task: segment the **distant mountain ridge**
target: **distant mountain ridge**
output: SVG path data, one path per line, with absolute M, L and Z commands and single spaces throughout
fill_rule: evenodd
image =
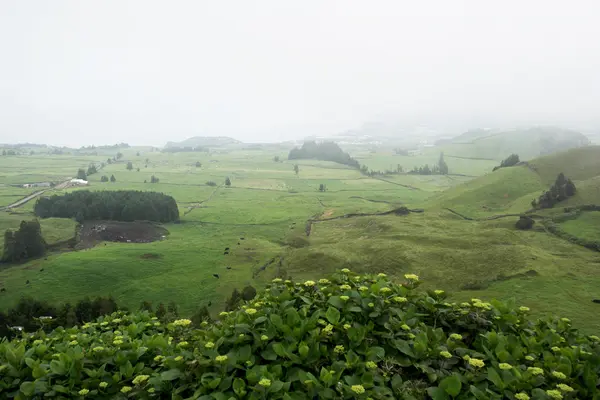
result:
M 164 148 L 182 147 L 180 148 L 189 147 L 217 147 L 230 145 L 243 144 L 243 142 L 237 140 L 230 137 L 220 136 L 195 136 L 184 140 L 180 142 L 167 142 Z
M 449 140 L 440 141 L 436 142 L 446 154 L 454 156 L 477 157 L 501 160 L 513 153 L 518 154 L 522 160 L 526 160 L 545 155 L 590 145 L 592 141 L 583 134 L 577 131 L 553 127 L 533 127 L 523 129 L 503 130 L 481 129 L 470 130 Z

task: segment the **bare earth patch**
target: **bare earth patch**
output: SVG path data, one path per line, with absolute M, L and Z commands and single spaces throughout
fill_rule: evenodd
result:
M 156 223 L 145 221 L 126 222 L 116 221 L 85 221 L 80 230 L 79 237 L 79 241 L 76 247 L 78 249 L 92 247 L 103 241 L 129 243 L 148 243 L 165 239 L 169 232 L 161 225 Z

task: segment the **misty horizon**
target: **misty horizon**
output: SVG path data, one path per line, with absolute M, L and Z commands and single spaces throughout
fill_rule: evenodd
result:
M 74 147 L 125 142 L 134 145 L 162 146 L 168 141 L 180 141 L 193 136 L 228 136 L 247 143 L 300 140 L 308 136 L 332 136 L 371 124 L 405 127 L 424 125 L 452 135 L 471 128 L 505 128 L 541 125 L 596 132 L 600 127 L 597 105 L 600 101 L 600 27 L 597 23 L 600 5 L 593 1 L 545 1 L 493 3 L 424 1 L 417 4 L 346 1 L 287 3 L 272 1 L 257 3 L 233 2 L 198 3 L 186 1 L 168 5 L 154 1 L 106 1 L 101 3 L 22 1 L 11 0 L 0 3 L 0 48 L 4 57 L 0 69 L 0 143 L 40 143 Z

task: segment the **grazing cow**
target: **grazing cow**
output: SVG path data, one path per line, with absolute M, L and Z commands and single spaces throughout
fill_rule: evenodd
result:
M 218 279 L 220 278 L 219 274 L 213 274 L 213 278 L 214 277 Z

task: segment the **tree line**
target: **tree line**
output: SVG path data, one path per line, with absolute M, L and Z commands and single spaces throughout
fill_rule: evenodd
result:
M 96 191 L 82 190 L 65 194 L 38 198 L 34 208 L 34 214 L 42 218 L 56 217 L 61 218 L 74 218 L 80 222 L 87 220 L 113 220 L 124 221 L 145 220 L 159 222 L 171 222 L 179 220 L 179 211 L 175 199 L 171 196 L 156 192 L 127 190 L 111 191 Z
M 519 163 L 520 161 L 518 154 L 511 154 L 511 155 L 502 161 L 500 165 L 493 168 L 493 172 L 501 168 L 503 168 L 513 166 Z
M 440 155 L 438 162 L 430 167 L 426 164 L 420 167 L 414 167 L 413 170 L 409 171 L 408 174 L 431 175 L 446 175 L 450 172 L 447 164 L 445 161 L 443 151 Z
M 308 141 L 303 144 L 301 148 L 295 148 L 291 150 L 288 156 L 288 160 L 305 159 L 313 159 L 325 161 L 330 161 L 349 166 L 360 170 L 360 165 L 358 161 L 353 158 L 347 153 L 342 150 L 335 142 L 327 142 L 317 143 L 314 141 Z

